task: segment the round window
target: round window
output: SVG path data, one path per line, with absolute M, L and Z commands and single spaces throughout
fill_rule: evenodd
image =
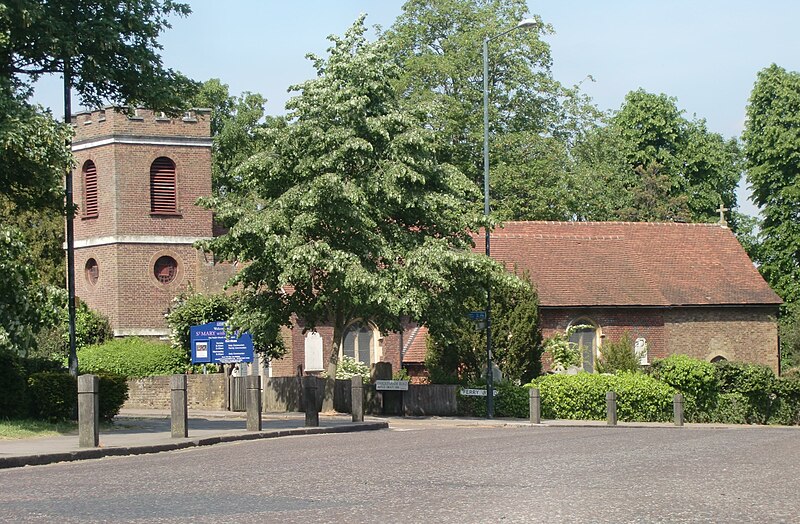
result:
M 176 260 L 169 256 L 162 256 L 156 260 L 154 267 L 154 275 L 159 282 L 163 284 L 168 284 L 174 281 L 177 275 L 178 264 Z
M 99 278 L 99 266 L 97 262 L 93 257 L 87 260 L 85 267 L 85 275 L 87 280 L 90 284 L 95 285 Z

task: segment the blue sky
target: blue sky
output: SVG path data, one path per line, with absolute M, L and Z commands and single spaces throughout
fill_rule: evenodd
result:
M 554 26 L 555 33 L 545 39 L 551 45 L 554 78 L 570 86 L 591 75 L 595 80 L 582 82 L 583 87 L 601 109 L 618 109 L 626 93 L 639 88 L 676 97 L 687 115 L 706 119 L 711 130 L 729 137 L 741 134 L 747 101 L 758 71 L 774 62 L 789 70 L 800 71 L 800 31 L 796 30 L 800 14 L 800 2 L 782 1 L 756 2 L 735 0 L 617 1 L 566 0 L 528 3 L 532 11 Z M 289 86 L 312 77 L 315 72 L 304 56 L 309 52 L 323 54 L 328 45 L 326 35 L 342 33 L 360 13 L 368 13 L 367 22 L 388 27 L 401 12 L 401 0 L 226 0 L 189 0 L 193 13 L 187 18 L 174 20 L 173 28 L 162 37 L 164 63 L 200 81 L 217 76 L 230 86 L 232 94 L 250 90 L 267 96 L 267 113 L 282 113 Z M 35 100 L 62 114 L 58 79 L 40 82 Z M 756 209 L 745 202 L 741 192 L 739 202 L 747 213 Z

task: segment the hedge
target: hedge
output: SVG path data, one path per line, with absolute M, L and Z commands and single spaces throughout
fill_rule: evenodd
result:
M 624 372 L 616 375 L 581 373 L 574 375 L 548 375 L 532 381 L 528 386 L 539 388 L 542 401 L 542 417 L 548 419 L 601 420 L 606 419 L 606 392 L 613 391 L 617 393 L 618 418 L 622 421 L 669 421 L 672 417 L 672 409 L 675 389 L 642 373 Z
M 66 372 L 41 372 L 32 374 L 28 379 L 29 413 L 33 418 L 54 421 L 68 420 L 72 418 L 74 407 L 77 403 L 77 380 Z M 122 406 L 128 397 L 128 387 L 126 377 L 119 375 L 99 375 L 99 419 L 110 422 L 119 412 Z
M 651 372 L 653 377 L 676 389 L 684 395 L 686 420 L 694 422 L 709 422 L 711 413 L 715 410 L 719 388 L 719 381 L 715 366 L 708 362 L 696 359 L 683 355 L 673 355 L 664 359 L 653 361 Z
M 24 416 L 27 411 L 26 400 L 26 387 L 25 370 L 19 357 L 10 350 L 0 349 L 0 418 L 15 418 Z
M 527 389 L 521 386 L 516 386 L 508 382 L 501 382 L 495 386 L 496 393 L 494 399 L 494 415 L 498 417 L 529 418 L 529 394 Z M 458 392 L 457 397 L 458 415 L 465 416 L 486 417 L 486 396 L 464 396 Z M 476 387 L 485 387 L 481 385 Z
M 168 344 L 136 337 L 113 340 L 105 343 L 84 348 L 78 352 L 78 360 L 81 373 L 107 374 L 121 375 L 130 378 L 138 378 L 150 376 L 178 374 L 184 373 L 190 366 L 189 358 L 182 349 L 172 347 Z

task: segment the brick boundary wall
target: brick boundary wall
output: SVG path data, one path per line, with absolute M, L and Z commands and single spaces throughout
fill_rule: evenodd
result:
M 138 379 L 128 380 L 129 396 L 122 409 L 170 409 L 170 376 L 155 376 Z M 218 410 L 225 410 L 225 374 L 219 373 L 206 375 L 187 375 L 187 393 L 189 409 Z

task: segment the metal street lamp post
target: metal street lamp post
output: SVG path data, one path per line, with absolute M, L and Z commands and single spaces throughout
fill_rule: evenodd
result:
M 488 46 L 490 41 L 505 35 L 518 29 L 531 27 L 536 25 L 536 20 L 529 18 L 521 21 L 514 27 L 506 31 L 484 39 L 483 46 L 483 98 L 484 120 L 484 143 L 483 147 L 484 167 L 484 213 L 487 218 L 490 212 L 489 195 L 489 141 L 488 66 Z M 491 335 L 491 282 L 487 280 L 486 294 L 487 298 L 486 310 L 487 366 L 487 418 L 494 418 L 494 406 L 493 397 L 494 393 L 493 382 Z M 485 255 L 490 258 L 490 227 L 485 227 Z

